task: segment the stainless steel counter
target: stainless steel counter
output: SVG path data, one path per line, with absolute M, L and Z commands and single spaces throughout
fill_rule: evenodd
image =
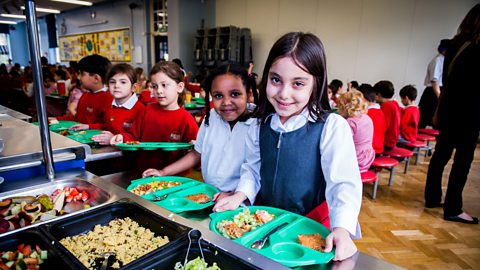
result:
M 25 121 L 30 122 L 32 121 L 32 117 L 8 108 L 4 106 L 0 105 L 0 114 L 6 114 L 18 119 Z
M 135 195 L 126 191 L 126 188 L 130 183 L 131 178 L 128 173 L 123 172 L 99 177 L 92 178 L 92 182 L 102 187 L 108 188 L 108 191 L 130 198 L 154 211 L 175 221 L 190 227 L 198 229 L 201 231 L 204 238 L 227 250 L 235 255 L 246 259 L 265 269 L 288 269 L 286 267 L 268 259 L 252 251 L 210 231 L 208 226 L 210 221 L 208 213 L 196 215 L 189 219 L 173 213 Z M 405 269 L 381 260 L 358 251 L 353 257 L 341 262 L 332 262 L 326 265 L 320 265 L 295 268 L 298 269 L 312 270 L 316 269 L 357 270 Z

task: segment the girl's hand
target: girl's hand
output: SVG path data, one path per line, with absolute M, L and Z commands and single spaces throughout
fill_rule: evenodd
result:
M 333 259 L 335 261 L 340 261 L 349 258 L 357 252 L 357 249 L 350 236 L 349 232 L 343 228 L 338 227 L 333 229 L 333 231 L 327 236 L 326 240 L 326 244 L 325 248 L 322 252 L 330 252 L 335 244 L 336 247 L 335 256 Z
M 213 211 L 218 212 L 222 212 L 228 210 L 233 210 L 238 208 L 241 203 L 247 199 L 247 196 L 242 192 L 237 192 L 232 195 L 228 196 L 221 196 L 223 195 L 214 196 L 214 201 L 216 201 Z
M 215 194 L 214 194 L 213 198 L 213 202 L 214 200 L 215 202 L 222 199 L 226 197 L 228 197 L 234 194 L 234 192 L 220 192 Z
M 89 129 L 89 125 L 87 124 L 76 124 L 72 126 L 68 129 L 73 130 L 85 130 Z
M 164 170 L 158 170 L 151 168 L 149 169 L 148 169 L 142 173 L 142 177 L 144 178 L 150 176 L 163 176 L 166 174 L 162 171 Z
M 110 139 L 110 144 L 113 145 L 123 143 L 123 135 L 119 134 L 115 135 Z
M 114 135 L 111 132 L 107 131 L 102 131 L 102 133 L 97 135 L 92 136 L 92 140 L 100 144 L 101 145 L 110 145 L 110 141 Z

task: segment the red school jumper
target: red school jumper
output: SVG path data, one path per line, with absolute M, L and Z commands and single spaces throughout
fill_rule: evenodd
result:
M 145 109 L 138 119 L 133 124 L 131 133 L 122 133 L 124 142 L 132 141 L 149 142 L 189 142 L 196 139 L 198 130 L 198 126 L 191 114 L 183 108 L 175 110 L 163 110 L 158 103 L 147 105 Z M 170 152 L 158 150 L 156 151 L 139 151 L 139 156 L 137 160 L 137 168 L 140 173 L 149 168 L 161 169 L 170 164 L 176 161 L 185 155 L 185 151 L 172 151 Z M 185 175 L 188 171 L 178 174 Z
M 369 107 L 368 110 L 368 116 L 372 119 L 374 130 L 372 145 L 374 149 L 376 154 L 380 154 L 383 153 L 384 149 L 385 133 L 385 117 L 383 112 L 380 108 L 380 106 L 376 105 L 379 107 Z
M 75 116 L 67 115 L 56 117 L 57 120 L 61 120 L 76 121 L 81 123 L 86 124 L 102 123 L 105 115 L 110 108 L 113 100 L 113 96 L 107 91 L 102 89 L 95 92 L 90 92 L 88 91 L 83 94 L 80 99 L 77 106 L 77 112 Z
M 417 106 L 415 105 L 412 105 L 405 107 L 402 113 L 401 121 L 400 126 L 400 133 L 403 138 L 404 139 L 408 141 L 412 142 L 416 141 L 416 139 L 418 131 L 418 127 L 420 116 L 420 112 Z
M 130 132 L 133 125 L 141 115 L 145 107 L 141 102 L 137 101 L 134 106 L 130 109 L 126 108 L 122 106 L 121 107 L 113 105 L 111 107 L 107 112 L 104 117 L 104 119 L 101 124 L 93 124 L 89 125 L 89 129 L 94 129 L 107 130 L 115 134 Z
M 142 103 L 146 105 L 152 103 L 157 103 L 157 99 L 153 96 L 152 97 L 152 93 L 148 90 L 144 90 L 139 94 L 138 99 L 141 103 Z
M 401 110 L 398 104 L 395 100 L 391 100 L 386 102 L 381 105 L 381 110 L 383 111 L 385 118 L 385 127 L 386 127 L 384 144 L 389 147 L 395 147 L 399 137 L 400 131 Z

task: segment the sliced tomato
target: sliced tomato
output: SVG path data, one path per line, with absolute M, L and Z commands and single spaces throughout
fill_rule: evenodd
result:
M 84 191 L 80 194 L 82 194 L 81 199 L 81 200 L 85 202 L 86 201 L 88 200 L 89 196 L 87 192 L 85 191 Z
M 79 191 L 75 188 L 71 188 L 69 192 L 71 192 L 68 194 L 75 196 L 79 194 Z
M 26 244 L 22 243 L 18 245 L 17 248 L 19 251 L 23 253 L 23 249 L 25 245 Z
M 23 252 L 23 255 L 27 257 L 28 256 L 32 253 L 32 249 L 30 245 L 26 245 L 23 249 L 22 254 Z
M 74 196 L 70 195 L 68 195 L 65 200 L 67 203 L 71 202 L 74 198 Z

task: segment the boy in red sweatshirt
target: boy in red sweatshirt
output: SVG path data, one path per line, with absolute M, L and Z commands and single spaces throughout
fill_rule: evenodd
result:
M 78 66 L 81 73 L 80 78 L 83 88 L 87 90 L 79 100 L 75 116 L 70 115 L 66 115 L 53 118 L 49 118 L 49 121 L 53 119 L 75 121 L 85 124 L 102 123 L 105 113 L 110 109 L 113 98 L 108 91 L 108 89 L 105 85 L 106 78 L 106 74 L 112 64 L 108 59 L 102 56 L 94 54 L 83 58 L 79 62 Z M 74 125 L 71 129 L 75 129 Z
M 400 126 L 400 142 L 412 142 L 416 141 L 418 131 L 418 127 L 420 116 L 420 112 L 418 107 L 414 104 L 417 94 L 417 89 L 412 85 L 408 85 L 403 87 L 400 91 L 401 102 L 405 107 L 402 111 L 401 121 Z
M 389 81 L 384 80 L 378 82 L 374 85 L 374 89 L 376 93 L 376 100 L 380 105 L 385 117 L 385 125 L 386 129 L 385 133 L 384 150 L 389 151 L 394 148 L 398 140 L 400 132 L 400 128 L 401 112 L 399 105 L 396 100 L 392 100 L 394 93 L 394 89 L 393 84 Z
M 372 145 L 377 155 L 381 154 L 384 150 L 385 132 L 385 119 L 383 111 L 381 109 L 379 104 L 375 102 L 376 94 L 374 88 L 369 84 L 361 84 L 358 89 L 364 96 L 365 100 L 367 101 L 368 107 L 368 115 L 372 120 L 374 129 L 374 133 L 372 143 Z

